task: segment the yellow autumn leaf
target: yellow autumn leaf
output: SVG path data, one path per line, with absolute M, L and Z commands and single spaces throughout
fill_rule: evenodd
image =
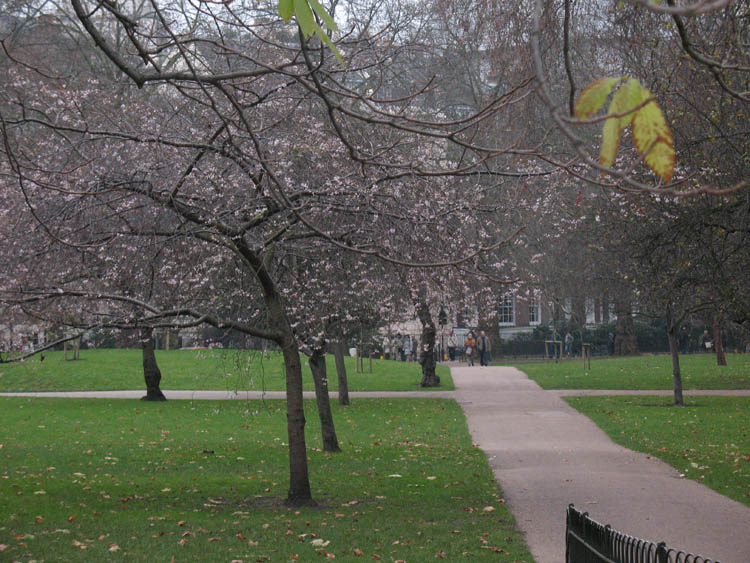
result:
M 602 133 L 602 145 L 600 151 L 600 163 L 604 166 L 609 167 L 613 165 L 620 143 L 622 132 L 633 120 L 637 107 L 643 102 L 643 89 L 637 80 L 628 78 L 617 91 L 612 98 L 608 111 L 608 115 L 616 115 L 605 120 Z
M 647 104 L 637 112 L 633 120 L 633 133 L 634 143 L 639 153 L 645 156 L 646 165 L 658 176 L 667 182 L 671 180 L 673 174 L 675 162 L 674 144 L 672 136 L 665 118 L 659 106 L 653 101 Z M 643 88 L 643 100 L 647 99 L 651 94 L 647 89 Z
M 575 104 L 574 111 L 576 118 L 585 119 L 594 114 L 602 108 L 607 98 L 616 85 L 621 79 L 621 77 L 604 77 L 595 81 L 583 90 L 579 96 Z
M 674 172 L 675 160 L 675 152 L 673 147 L 666 143 L 659 141 L 649 150 L 644 159 L 646 164 L 655 174 L 666 182 L 670 181 Z
M 619 118 L 621 131 L 624 129 L 633 121 L 636 111 L 631 111 L 640 105 L 646 98 L 644 94 L 644 90 L 639 82 L 629 77 L 622 85 L 614 95 L 609 109 L 609 113 L 624 114 Z
M 613 165 L 619 146 L 622 130 L 619 119 L 615 118 L 609 118 L 605 120 L 602 132 L 602 143 L 600 151 L 600 162 L 602 166 L 609 167 Z

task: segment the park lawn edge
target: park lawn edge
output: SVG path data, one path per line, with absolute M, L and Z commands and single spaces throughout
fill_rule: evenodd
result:
M 563 398 L 570 406 L 589 418 L 616 443 L 626 448 L 658 458 L 677 470 L 681 477 L 692 479 L 718 492 L 750 507 L 750 396 L 736 396 L 692 395 L 686 399 L 686 407 L 675 407 L 671 397 L 647 395 L 591 396 L 569 396 Z

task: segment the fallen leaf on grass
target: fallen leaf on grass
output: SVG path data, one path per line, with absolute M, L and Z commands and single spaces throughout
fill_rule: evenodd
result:
M 109 546 L 109 551 L 112 552 L 116 552 L 120 550 L 120 547 L 116 544 L 108 544 Z
M 361 549 L 357 548 L 353 548 L 351 551 L 355 556 L 360 557 L 364 555 L 364 553 Z
M 491 506 L 485 506 L 483 509 L 484 512 L 491 512 L 495 510 L 495 508 Z
M 73 540 L 72 543 L 72 545 L 79 548 L 79 549 L 84 550 L 88 549 L 88 546 L 81 542 L 77 540 Z
M 4 544 L 0 544 L 0 552 L 4 552 L 8 547 L 8 546 Z
M 38 523 L 43 523 L 44 519 L 43 516 L 39 515 L 35 517 L 35 521 Z

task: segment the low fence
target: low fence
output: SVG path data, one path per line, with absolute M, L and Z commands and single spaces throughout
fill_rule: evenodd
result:
M 663 542 L 656 543 L 636 538 L 617 531 L 590 518 L 587 513 L 579 512 L 571 503 L 567 511 L 566 538 L 566 563 L 721 563 L 700 556 L 669 548 Z

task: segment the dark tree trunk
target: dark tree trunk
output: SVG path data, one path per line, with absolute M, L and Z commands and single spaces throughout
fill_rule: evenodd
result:
M 269 330 L 276 334 L 274 341 L 280 346 L 284 360 L 286 391 L 286 406 L 289 458 L 290 482 L 286 502 L 287 506 L 317 505 L 312 498 L 309 477 L 304 429 L 305 425 L 302 371 L 299 349 L 293 330 L 286 316 L 280 294 L 262 259 L 241 238 L 237 243 L 238 250 L 250 266 L 263 292 Z
M 637 345 L 634 322 L 632 315 L 631 302 L 618 300 L 616 303 L 616 312 L 615 355 L 633 355 L 637 354 Z
M 350 402 L 348 386 L 348 380 L 344 356 L 345 346 L 343 336 L 340 332 L 337 336 L 334 346 L 334 352 L 338 383 L 338 400 L 340 405 L 350 405 Z
M 714 315 L 713 320 L 713 339 L 717 362 L 717 365 L 726 367 L 727 363 L 723 342 L 722 335 L 723 330 L 721 319 L 719 315 Z
M 677 323 L 674 321 L 671 303 L 667 303 L 666 316 L 669 346 L 672 360 L 673 385 L 674 391 L 674 402 L 675 406 L 684 406 L 682 382 L 679 359 L 679 345 L 677 331 Z
M 420 387 L 436 387 L 440 385 L 440 380 L 435 371 L 435 343 L 436 329 L 431 317 L 428 305 L 422 302 L 417 304 L 417 313 L 422 325 L 422 345 L 420 353 L 420 363 L 422 367 L 422 379 L 420 383 Z
M 316 505 L 312 498 L 309 479 L 304 429 L 305 425 L 304 406 L 302 387 L 302 372 L 298 346 L 296 341 L 291 333 L 291 327 L 281 344 L 286 374 L 287 427 L 288 431 L 290 473 L 290 484 L 286 504 L 290 506 Z
M 144 378 L 146 383 L 147 393 L 141 400 L 148 401 L 166 401 L 166 398 L 160 389 L 161 373 L 155 358 L 153 334 L 153 329 L 144 327 L 140 329 Z
M 331 408 L 327 380 L 327 371 L 324 353 L 321 348 L 315 348 L 312 353 L 309 359 L 310 366 L 314 382 L 317 405 L 320 419 L 322 436 L 323 451 L 332 452 L 339 452 L 340 449 L 337 438 Z

